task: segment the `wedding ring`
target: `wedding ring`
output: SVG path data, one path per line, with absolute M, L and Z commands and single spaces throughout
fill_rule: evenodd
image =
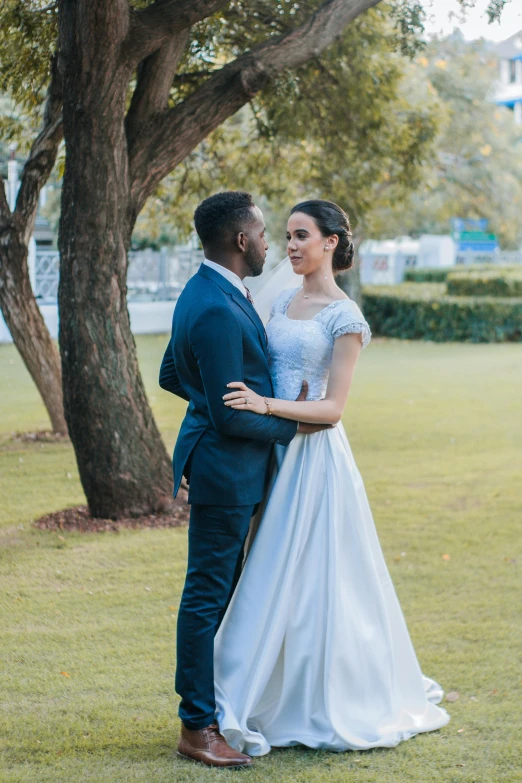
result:
M 248 405 L 249 404 L 249 400 L 246 396 L 244 399 L 244 404 Z

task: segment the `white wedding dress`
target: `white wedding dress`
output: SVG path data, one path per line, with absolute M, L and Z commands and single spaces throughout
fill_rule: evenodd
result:
M 435 705 L 444 697 L 440 685 L 422 675 L 382 553 L 362 481 L 342 425 L 311 435 L 297 435 L 287 448 L 277 446 L 277 462 L 261 521 L 238 585 L 215 641 L 215 683 L 218 723 L 230 745 L 255 757 L 269 753 L 271 746 L 301 745 L 336 751 L 390 747 L 421 732 L 439 729 L 450 720 L 445 710 Z M 267 328 L 275 397 L 295 400 L 303 379 L 309 380 L 309 399 L 321 399 L 325 395 L 335 338 L 346 333 L 361 333 L 363 347 L 370 341 L 370 330 L 357 305 L 349 299 L 333 302 L 309 321 L 290 320 L 285 314 L 296 289 L 284 292 L 276 299 Z

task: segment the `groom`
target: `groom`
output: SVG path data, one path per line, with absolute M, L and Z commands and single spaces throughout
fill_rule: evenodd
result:
M 204 200 L 195 211 L 195 226 L 206 256 L 197 274 L 190 279 L 176 303 L 171 338 L 160 369 L 160 386 L 190 402 L 173 453 L 175 495 L 184 474 L 189 484 L 190 515 L 188 568 L 178 616 L 176 690 L 181 697 L 179 712 L 182 723 L 179 755 L 211 766 L 234 767 L 251 765 L 253 759 L 232 749 L 220 733 L 215 717 L 213 653 L 215 636 L 238 579 L 250 521 L 264 493 L 273 443 L 287 445 L 297 432 L 297 423 L 269 415 L 263 416 L 226 407 L 222 400 L 229 382 L 241 381 L 262 396 L 273 397 L 265 330 L 242 278 L 262 274 L 267 247 L 263 215 L 248 193 L 224 191 Z

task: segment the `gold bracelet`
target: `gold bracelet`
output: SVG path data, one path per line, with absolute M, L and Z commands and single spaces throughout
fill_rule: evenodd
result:
M 267 397 L 264 397 L 264 400 L 267 407 L 267 410 L 265 415 L 272 415 L 271 405 Z

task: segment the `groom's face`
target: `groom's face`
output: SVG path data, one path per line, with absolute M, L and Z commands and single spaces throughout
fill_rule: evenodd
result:
M 244 256 L 244 262 L 248 269 L 247 276 L 255 277 L 261 274 L 264 266 L 268 245 L 265 238 L 266 228 L 261 210 L 256 206 L 251 209 L 254 219 L 245 230 L 245 235 L 247 239 L 247 243 Z

